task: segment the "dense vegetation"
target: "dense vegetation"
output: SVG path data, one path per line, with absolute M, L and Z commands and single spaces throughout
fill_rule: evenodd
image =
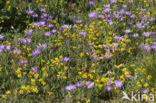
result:
M 130 97 L 132 92 L 137 94 L 140 93 L 141 99 L 136 98 L 138 102 L 142 102 L 149 101 L 150 94 L 152 94 L 156 97 L 156 36 L 156 24 L 155 20 L 156 14 L 156 0 L 95 0 L 91 1 L 87 0 L 0 0 L 0 102 L 5 103 L 63 103 L 107 103 L 136 102 L 131 100 L 122 99 L 124 91 Z

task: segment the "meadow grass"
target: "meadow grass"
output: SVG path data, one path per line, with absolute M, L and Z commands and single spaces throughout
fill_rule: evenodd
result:
M 156 89 L 155 91 L 156 83 L 156 38 L 155 34 L 156 34 L 155 20 L 156 12 L 155 0 L 96 0 L 92 1 L 86 0 L 28 0 L 8 0 L 4 2 L 0 2 L 1 5 L 4 5 L 0 13 L 3 13 L 0 19 L 0 72 L 0 102 L 5 103 L 118 103 L 151 102 L 150 99 L 143 98 L 143 100 L 136 98 L 139 101 L 122 99 L 123 95 L 123 90 L 130 98 L 132 92 L 148 95 L 149 98 L 152 93 L 156 99 Z

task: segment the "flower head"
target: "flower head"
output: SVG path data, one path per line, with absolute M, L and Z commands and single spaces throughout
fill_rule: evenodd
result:
M 114 82 L 114 87 L 119 88 L 123 86 L 123 82 L 120 80 Z
M 127 34 L 131 32 L 131 30 L 130 29 L 126 29 L 124 32 Z
M 28 60 L 26 59 L 23 60 L 23 59 L 19 61 L 21 65 L 23 64 L 27 64 L 28 62 Z
M 32 70 L 33 74 L 36 74 L 37 73 L 37 69 L 38 67 L 37 66 L 33 66 L 32 68 L 31 66 L 31 72 Z
M 26 31 L 27 36 L 30 36 L 32 34 L 33 30 L 31 29 L 30 29 Z
M 32 54 L 33 56 L 41 54 L 40 53 L 40 51 L 41 50 L 37 49 L 33 51 Z
M 30 15 L 31 15 L 35 12 L 32 10 L 27 10 L 26 13 Z
M 74 84 L 78 87 L 82 87 L 83 85 L 83 83 L 79 82 L 78 82 Z
M 64 57 L 60 59 L 62 62 L 66 62 L 70 59 L 68 57 Z
M 112 87 L 111 86 L 107 86 L 106 89 L 107 91 L 111 91 Z
M 89 1 L 88 3 L 89 5 L 93 5 L 96 4 L 92 1 Z
M 47 48 L 47 44 L 45 43 L 43 44 L 39 43 L 39 46 L 38 44 L 37 49 L 46 49 Z
M 117 3 L 117 0 L 110 0 L 111 3 Z
M 142 91 L 143 94 L 148 94 L 150 92 L 146 89 L 145 89 L 143 90 Z
M 86 81 L 85 86 L 88 88 L 92 88 L 94 86 L 94 82 L 88 81 Z
M 46 9 L 44 8 L 39 8 L 39 11 L 44 12 L 46 12 Z
M 74 85 L 70 84 L 72 85 L 67 85 L 65 88 L 66 91 L 68 91 L 76 89 L 76 85 Z
M 51 35 L 53 33 L 49 32 L 44 32 L 43 35 L 47 37 Z
M 1 40 L 5 37 L 3 35 L 0 35 L 0 40 Z
M 15 54 L 19 54 L 20 52 L 20 50 L 18 49 L 13 49 L 12 53 L 15 55 Z
M 95 19 L 97 17 L 97 13 L 95 12 L 90 12 L 89 15 L 88 15 L 90 19 Z

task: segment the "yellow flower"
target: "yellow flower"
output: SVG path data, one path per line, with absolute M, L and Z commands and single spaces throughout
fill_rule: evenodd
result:
M 89 99 L 85 101 L 87 102 L 85 103 L 90 103 L 90 99 Z
M 147 87 L 150 85 L 147 83 L 145 83 L 144 86 Z
M 23 90 L 21 90 L 20 89 L 19 94 L 23 94 Z
M 67 77 L 65 76 L 63 76 L 63 79 L 67 79 Z
M 6 94 L 11 94 L 11 91 L 7 90 L 9 91 L 6 91 Z
M 2 98 L 6 99 L 7 98 L 6 95 L 2 95 Z
M 148 75 L 147 78 L 149 80 L 153 77 L 150 75 Z
M 34 83 L 35 83 L 35 79 L 31 79 L 31 82 Z
M 48 92 L 49 95 L 53 94 L 51 93 L 53 92 Z

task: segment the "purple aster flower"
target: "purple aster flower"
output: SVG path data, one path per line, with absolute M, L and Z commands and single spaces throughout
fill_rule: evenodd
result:
M 131 32 L 131 30 L 130 29 L 126 29 L 124 32 L 127 34 Z
M 113 39 L 115 40 L 119 40 L 119 36 L 114 36 Z
M 52 45 L 51 50 L 54 50 L 54 46 L 53 47 Z
M 122 17 L 118 14 L 114 14 L 114 18 L 120 19 L 118 18 Z
M 60 59 L 60 61 L 65 62 L 66 62 L 70 59 L 68 57 L 64 57 Z
M 46 12 L 46 9 L 44 8 L 39 8 L 39 11 L 42 12 Z
M 122 21 L 126 20 L 122 17 L 119 19 Z
M 137 15 L 134 14 L 130 15 L 130 18 L 134 19 L 136 16 Z
M 142 35 L 146 37 L 148 37 L 152 34 L 149 32 L 143 32 L 143 34 Z
M 71 29 L 71 25 L 65 25 L 67 24 L 63 25 L 62 24 L 62 28 L 67 29 Z
M 15 55 L 16 54 L 20 54 L 20 50 L 18 49 L 13 49 L 12 53 Z
M 34 17 L 38 17 L 38 14 L 34 13 L 31 15 Z
M 69 46 L 70 44 L 69 39 L 66 39 L 66 45 Z
M 62 13 L 61 16 L 63 16 L 63 17 L 67 15 L 64 13 Z
M 0 52 L 2 52 L 4 48 L 5 48 L 3 44 L 0 44 Z
M 110 8 L 110 4 L 105 4 L 104 7 L 106 8 Z
M 33 51 L 32 54 L 33 56 L 41 54 L 40 53 L 40 51 L 41 50 L 37 49 Z
M 41 17 L 44 18 L 48 17 L 48 14 L 46 13 L 42 13 Z
M 32 34 L 33 30 L 31 29 L 30 29 L 26 31 L 27 36 L 30 36 Z
M 48 19 L 53 19 L 53 16 L 49 15 L 48 14 Z
M 106 81 L 107 86 L 108 85 L 111 85 L 113 83 L 113 79 L 110 78 L 110 79 Z
M 0 44 L 0 49 L 4 49 L 5 48 L 3 44 Z
M 33 66 L 32 68 L 31 66 L 31 72 L 32 70 L 33 74 L 36 74 L 37 73 L 37 69 L 38 67 L 37 66 Z
M 111 86 L 107 86 L 106 89 L 107 91 L 111 91 L 112 89 L 112 87 Z
M 95 3 L 93 1 L 89 1 L 88 4 L 93 6 Z
M 10 50 L 11 46 L 12 45 L 5 45 L 5 47 L 4 45 L 5 49 Z
M 148 45 L 143 48 L 148 52 L 152 49 L 151 46 Z
M 145 12 L 146 10 L 147 9 L 141 8 L 140 7 L 140 11 Z
M 38 27 L 40 26 L 40 22 L 33 22 L 32 25 L 37 28 Z
M 22 38 L 21 40 L 23 44 L 30 44 L 31 43 L 31 39 L 27 38 Z
M 43 49 L 43 50 L 47 48 L 47 44 L 45 43 L 41 44 L 40 42 L 39 45 L 38 44 L 37 49 Z
M 41 25 L 45 25 L 46 23 L 47 22 L 43 20 L 38 23 Z
M 72 16 L 73 19 L 76 19 L 76 16 Z
M 94 86 L 94 82 L 88 81 L 86 81 L 85 86 L 88 88 L 92 88 Z
M 127 78 L 130 78 L 132 76 L 128 74 L 123 77 Z
M 110 0 L 111 3 L 117 3 L 117 0 Z
M 141 45 L 140 43 L 140 47 L 148 52 L 153 48 L 150 46 L 146 43 L 147 44 L 142 43 Z
M 20 60 L 20 64 L 22 65 L 23 64 L 27 64 L 28 62 L 28 60 L 26 59 L 22 60 Z
M 94 55 L 92 56 L 94 60 L 100 60 L 102 58 L 97 56 L 99 55 Z
M 81 31 L 83 32 L 78 33 L 81 35 L 82 35 L 82 36 L 87 34 L 88 33 Z
M 109 59 L 111 56 L 110 52 L 109 54 L 107 51 L 103 57 L 106 59 Z
M 59 28 L 59 31 L 63 31 L 63 28 Z
M 107 8 L 103 10 L 102 13 L 103 14 L 108 13 L 113 9 L 109 8 Z
M 82 43 L 80 40 L 78 44 L 81 45 Z
M 129 0 L 128 4 L 129 3 L 133 3 L 133 0 Z
M 145 26 L 141 23 L 136 23 L 136 27 L 140 28 L 138 29 L 145 28 Z
M 50 24 L 47 24 L 48 29 L 49 28 L 53 28 L 54 26 L 55 25 L 48 23 Z
M 156 50 L 156 45 L 153 45 L 152 48 L 154 50 Z
M 114 87 L 119 88 L 123 86 L 123 82 L 120 80 L 114 82 Z
M 27 10 L 26 13 L 30 15 L 31 15 L 35 12 L 32 10 Z
M 155 20 L 155 18 L 151 18 L 147 21 L 152 22 L 156 21 Z
M 120 15 L 125 13 L 125 9 L 121 9 L 119 12 Z
M 75 23 L 78 24 L 82 23 L 82 20 L 75 20 Z
M 122 5 L 123 8 L 126 8 L 128 6 L 126 5 Z
M 82 87 L 83 85 L 83 83 L 79 82 L 78 82 L 74 84 L 78 87 Z
M 50 31 L 52 34 L 57 33 L 57 30 L 52 30 Z
M 98 18 L 99 19 L 104 19 L 104 16 L 103 15 L 99 15 Z
M 94 46 L 94 42 L 90 43 L 87 44 L 90 46 Z
M 139 37 L 139 35 L 140 34 L 137 33 L 133 34 L 133 37 Z
M 92 52 L 90 50 L 86 50 L 86 52 L 90 54 Z
M 76 89 L 76 85 L 71 85 L 73 84 L 65 86 L 65 90 L 68 91 Z
M 45 32 L 44 31 L 43 36 L 49 37 L 47 36 L 51 36 L 51 32 Z
M 90 12 L 89 15 L 88 15 L 90 19 L 95 19 L 97 17 L 97 13 L 95 12 Z
M 127 11 L 126 10 L 124 14 L 129 15 L 131 15 L 131 12 Z
M 3 35 L 0 35 L 0 40 L 1 40 L 5 37 Z
M 108 24 L 111 25 L 115 24 L 113 23 L 112 20 L 108 20 Z
M 143 90 L 142 91 L 143 94 L 148 94 L 150 92 L 146 89 L 145 89 Z
M 68 95 L 66 97 L 68 100 L 70 96 Z

